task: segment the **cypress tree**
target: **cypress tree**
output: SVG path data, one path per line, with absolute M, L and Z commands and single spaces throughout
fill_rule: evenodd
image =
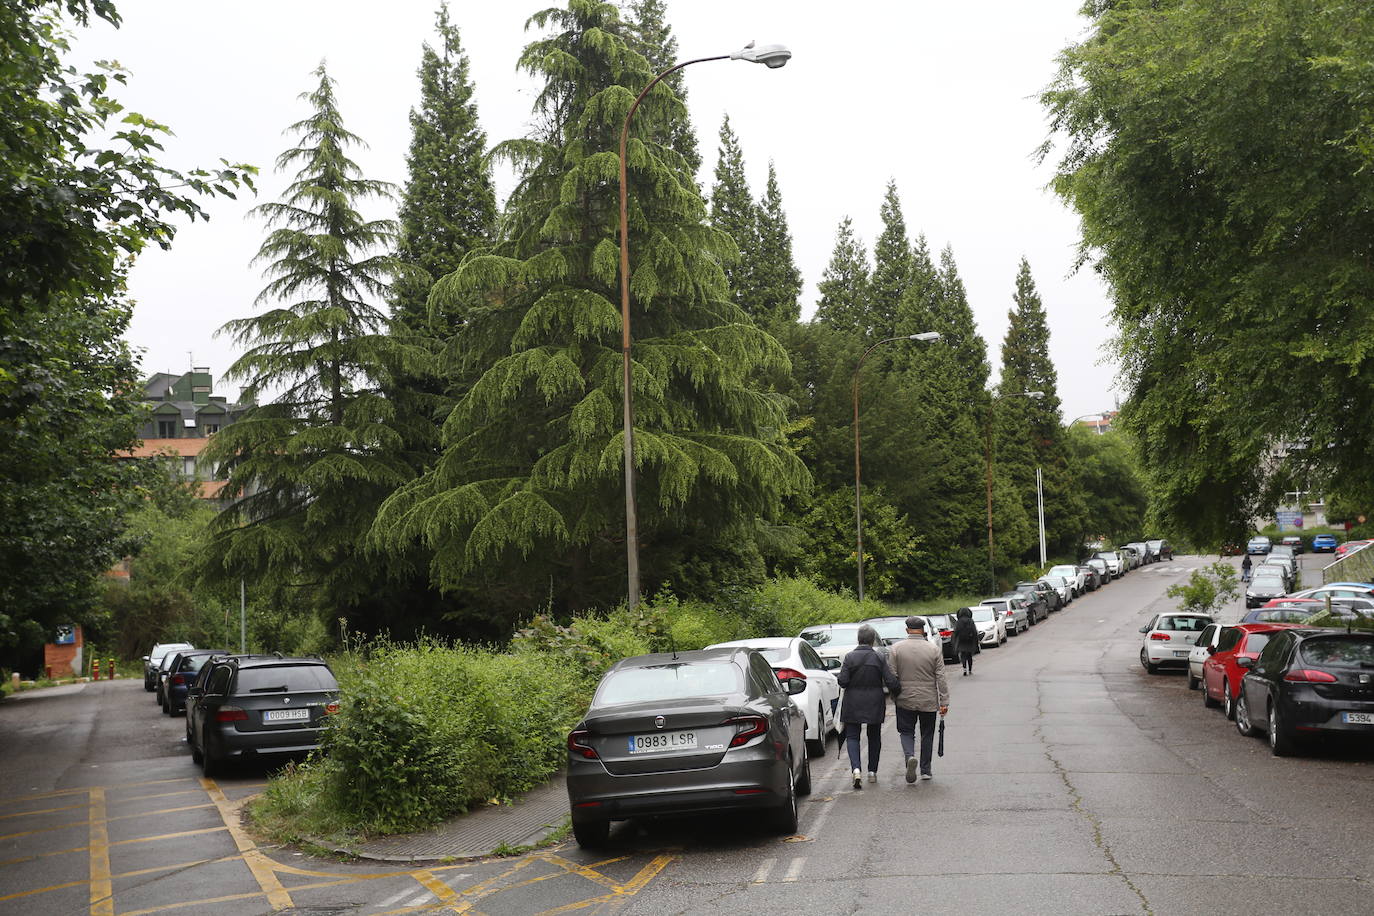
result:
M 420 106 L 409 111 L 412 136 L 407 158 L 408 178 L 401 195 L 399 260 L 413 269 L 399 276 L 391 297 L 394 319 L 411 331 L 429 326 L 427 302 L 432 282 L 456 270 L 467 252 L 488 245 L 496 227 L 496 203 L 490 168 L 486 161 L 486 135 L 479 126 L 467 56 L 463 53 L 458 29 L 450 23 L 446 2 L 437 13 L 438 50 L 425 43 L 419 73 L 421 92 Z M 441 315 L 431 329 L 441 337 L 462 321 L 462 314 Z
M 736 250 L 724 252 L 722 262 L 730 294 L 734 302 L 747 310 L 754 284 L 751 272 L 756 265 L 747 253 L 757 249 L 758 215 L 745 175 L 743 158 L 737 136 L 731 128 L 728 113 L 723 119 L 720 131 L 720 145 L 711 196 L 710 219 L 712 226 L 728 235 L 734 242 Z
M 866 320 L 870 281 L 870 274 L 867 253 L 862 243 L 853 232 L 852 221 L 847 215 L 839 225 L 831 258 L 818 285 L 820 296 L 815 317 L 816 321 L 842 333 L 863 336 L 867 329 Z
M 278 157 L 277 168 L 300 167 L 283 200 L 255 208 L 274 227 L 258 251 L 270 280 L 258 299 L 273 306 L 260 315 L 230 321 L 221 329 L 247 350 L 228 370 L 229 376 L 247 380 L 242 395 L 251 402 L 266 390 L 280 389 L 281 395 L 218 432 L 206 449 L 206 457 L 227 472 L 230 492 L 244 494 L 214 520 L 207 562 L 222 575 L 266 577 L 281 585 L 309 583 L 320 606 L 334 609 L 357 597 L 369 566 L 356 561 L 374 509 L 384 495 L 412 474 L 394 430 L 392 406 L 378 391 L 389 366 L 415 365 L 425 354 L 386 334 L 386 318 L 378 303 L 400 265 L 386 252 L 394 249 L 397 228 L 392 220 L 364 220 L 357 207 L 368 198 L 391 199 L 392 186 L 363 177 L 345 149 L 362 141 L 344 128 L 331 80 L 321 64 L 317 89 L 304 95 L 313 112 L 290 128 L 299 134 L 298 144 Z
M 976 322 L 954 259 L 952 248 L 947 245 L 940 254 L 939 276 L 941 293 L 939 313 L 940 326 L 935 329 L 943 334 L 948 345 L 953 349 L 960 372 L 965 380 L 970 404 L 978 402 L 984 395 L 990 373 L 986 344 L 977 330 Z
M 868 333 L 876 339 L 893 336 L 899 305 L 910 280 L 912 268 L 912 254 L 895 180 L 889 180 L 880 210 L 882 229 L 874 246 L 874 266 L 870 284 Z
M 666 4 L 661 0 L 633 0 L 627 6 L 625 15 L 626 39 L 632 49 L 644 56 L 654 76 L 680 62 L 678 43 L 666 18 Z M 697 138 L 689 117 L 684 110 L 682 117 L 672 119 L 666 131 L 666 145 L 681 157 L 687 173 L 694 182 L 702 164 Z M 679 70 L 664 79 L 685 107 L 687 100 L 684 70 Z
M 800 317 L 799 297 L 802 289 L 802 278 L 793 258 L 792 239 L 774 165 L 770 160 L 765 192 L 756 210 L 757 226 L 755 234 L 756 249 L 744 253 L 752 268 L 750 297 L 742 305 L 761 326 L 775 331 L 785 325 L 795 323 Z
M 508 235 L 488 254 L 471 256 L 433 292 L 436 301 L 472 294 L 483 301 L 459 336 L 462 351 L 482 372 L 444 423 L 444 454 L 435 466 L 387 500 L 373 529 L 377 543 L 390 546 L 421 540 L 435 551 L 433 574 L 443 588 L 464 588 L 499 580 L 506 591 L 486 597 L 513 616 L 550 599 L 559 610 L 623 599 L 624 543 L 617 184 L 619 128 L 634 96 L 650 77 L 645 59 L 627 46 L 615 5 L 597 0 L 569 0 L 567 7 L 537 12 L 529 22 L 554 33 L 525 47 L 520 67 L 546 81 L 535 106 L 546 127 L 539 135 L 498 146 L 522 171 L 507 212 Z M 671 87 L 660 84 L 639 108 L 628 147 L 636 453 L 645 590 L 667 580 L 687 592 L 713 584 L 668 576 L 707 555 L 702 545 L 749 554 L 747 528 L 778 511 L 783 496 L 807 484 L 806 470 L 781 440 L 782 400 L 748 387 L 752 373 L 786 366 L 785 352 L 729 301 L 719 261 L 731 246 L 725 234 L 707 224 L 704 201 L 661 141 L 664 125 L 684 112 Z

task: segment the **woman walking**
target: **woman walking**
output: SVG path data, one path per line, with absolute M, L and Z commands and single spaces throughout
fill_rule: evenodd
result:
M 883 692 L 884 685 L 896 697 L 902 686 L 884 658 L 876 650 L 877 632 L 872 626 L 865 624 L 859 628 L 856 648 L 846 655 L 837 678 L 839 685 L 844 689 L 841 714 L 853 778 L 853 789 L 862 790 L 862 766 L 859 741 L 861 727 L 867 725 L 868 749 L 868 782 L 875 782 L 881 749 L 881 730 L 885 718 L 887 702 Z
M 958 611 L 953 636 L 953 640 L 963 668 L 963 676 L 970 676 L 973 671 L 973 655 L 979 651 L 979 634 L 975 623 L 972 618 L 972 611 L 968 608 L 962 608 Z

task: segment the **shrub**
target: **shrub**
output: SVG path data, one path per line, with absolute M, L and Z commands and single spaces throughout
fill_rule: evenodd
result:
M 1239 589 L 1235 568 L 1228 562 L 1216 562 L 1209 566 L 1193 570 L 1187 582 L 1170 586 L 1165 593 L 1169 598 L 1180 598 L 1179 609 L 1183 611 L 1210 614 L 1238 595 Z

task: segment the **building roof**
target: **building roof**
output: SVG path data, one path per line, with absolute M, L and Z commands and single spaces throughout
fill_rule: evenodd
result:
M 198 457 L 211 439 L 202 437 L 188 437 L 184 438 L 151 438 L 143 440 L 138 446 L 126 452 L 117 453 L 117 457 L 126 458 L 148 458 L 169 453 L 181 457 Z

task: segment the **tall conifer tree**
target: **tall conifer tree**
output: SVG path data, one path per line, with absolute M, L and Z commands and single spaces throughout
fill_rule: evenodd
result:
M 765 328 L 775 331 L 798 320 L 800 316 L 799 298 L 802 287 L 802 278 L 793 258 L 792 240 L 774 165 L 770 160 L 765 192 L 756 210 L 757 225 L 755 234 L 756 246 L 753 251 L 742 252 L 752 264 L 751 287 L 748 300 L 742 304 L 755 320 Z
M 435 299 L 474 294 L 485 302 L 459 336 L 464 352 L 483 372 L 444 424 L 445 452 L 434 468 L 387 500 L 373 529 L 377 543 L 392 546 L 420 539 L 435 550 L 434 577 L 443 588 L 487 588 L 483 600 L 518 614 L 550 598 L 559 609 L 612 602 L 624 597 L 617 155 L 620 126 L 634 96 L 650 77 L 645 59 L 627 46 L 615 5 L 597 0 L 569 0 L 567 7 L 537 12 L 529 22 L 553 33 L 526 46 L 519 66 L 546 82 L 535 105 L 549 131 L 499 146 L 522 170 L 508 209 L 509 234 L 490 254 L 470 257 L 435 289 Z M 807 483 L 806 470 L 781 441 L 782 401 L 748 387 L 750 376 L 768 367 L 786 368 L 786 353 L 729 301 L 719 261 L 731 246 L 723 233 L 707 224 L 704 202 L 658 139 L 684 108 L 669 86 L 660 84 L 639 108 L 628 149 L 635 416 L 641 541 L 646 591 L 665 581 L 688 592 L 711 585 L 673 572 L 715 564 L 705 549 L 745 551 L 754 519 L 774 514 L 784 496 Z
M 456 270 L 467 252 L 488 245 L 495 231 L 496 203 L 490 167 L 486 161 L 486 136 L 479 124 L 467 57 L 462 51 L 458 29 L 450 22 L 446 2 L 437 13 L 438 48 L 424 44 L 419 72 L 421 95 L 419 107 L 410 109 L 412 137 L 407 157 L 408 179 L 401 194 L 399 260 L 413 268 L 399 277 L 392 294 L 393 316 L 407 329 L 416 330 L 429 326 L 427 301 L 432 282 Z M 443 337 L 461 322 L 462 314 L 441 315 L 431 330 Z
M 710 204 L 710 218 L 712 226 L 728 235 L 734 241 L 737 251 L 728 251 L 721 257 L 732 300 L 743 307 L 751 295 L 754 283 L 751 274 L 754 264 L 748 254 L 757 248 L 758 214 L 746 178 L 742 153 L 737 136 L 731 127 L 728 114 L 723 119 L 719 136 L 720 143 Z
M 940 330 L 955 353 L 957 363 L 966 383 L 970 400 L 974 401 L 983 397 L 990 374 L 986 343 L 978 332 L 976 323 L 962 279 L 959 275 L 952 248 L 947 245 L 941 252 L 939 270 L 941 293 L 940 317 L 941 325 Z
M 912 252 L 895 180 L 889 180 L 880 210 L 882 228 L 874 247 L 874 265 L 870 285 L 869 324 L 868 333 L 876 339 L 892 336 L 897 322 L 898 306 L 909 283 L 912 267 Z
M 678 44 L 666 17 L 666 4 L 661 0 L 633 0 L 627 5 L 625 17 L 626 36 L 631 48 L 645 57 L 654 76 L 680 62 Z M 695 181 L 702 164 L 697 137 L 688 115 L 684 113 L 683 117 L 672 119 L 668 126 L 665 144 L 681 157 L 691 180 Z M 685 70 L 679 70 L 664 79 L 685 106 L 687 102 Z
M 861 336 L 865 333 L 870 280 L 870 271 L 867 254 L 862 242 L 854 233 L 851 219 L 846 216 L 839 225 L 831 258 L 818 285 L 819 298 L 815 320 L 843 333 Z

